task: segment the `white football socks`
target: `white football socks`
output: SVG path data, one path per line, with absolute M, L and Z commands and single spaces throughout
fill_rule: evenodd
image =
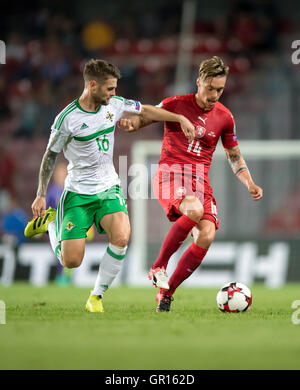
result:
M 127 246 L 123 248 L 116 247 L 110 243 L 106 250 L 101 260 L 98 273 L 95 284 L 94 289 L 91 293 L 93 295 L 103 295 L 105 291 L 109 288 L 116 277 L 119 273 L 122 267 L 123 262 L 126 255 Z
M 56 234 L 56 230 L 55 221 L 51 221 L 48 225 L 48 231 L 50 243 L 53 250 L 53 251 L 61 264 L 62 265 L 63 265 L 61 259 L 61 244 L 58 240 Z

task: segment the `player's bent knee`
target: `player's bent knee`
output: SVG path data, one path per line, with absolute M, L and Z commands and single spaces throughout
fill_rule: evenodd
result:
M 191 219 L 196 222 L 199 223 L 203 215 L 203 209 L 198 209 L 200 210 L 188 210 L 185 215 L 186 215 Z
M 127 235 L 119 235 L 121 236 L 112 237 L 111 241 L 110 242 L 114 245 L 120 248 L 125 248 L 128 244 L 129 240 L 129 236 Z
M 81 256 L 67 257 L 62 256 L 62 263 L 64 267 L 72 269 L 72 268 L 76 268 L 80 266 L 82 262 L 83 258 Z
M 191 219 L 198 223 L 199 223 L 204 213 L 204 209 L 202 204 L 199 199 L 194 196 L 186 196 L 185 198 L 180 205 L 180 211 Z
M 84 256 L 85 248 L 85 239 L 74 239 L 72 240 L 66 240 L 62 241 L 62 249 L 61 253 L 62 257 L 62 263 L 64 267 L 69 268 L 76 268 L 80 266 L 82 262 Z
M 62 261 L 64 267 L 67 268 L 71 269 L 76 268 L 78 268 L 81 264 L 81 262 L 74 261 L 70 260 L 72 261 Z

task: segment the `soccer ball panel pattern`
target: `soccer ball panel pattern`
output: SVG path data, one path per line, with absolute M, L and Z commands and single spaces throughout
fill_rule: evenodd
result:
M 231 282 L 224 285 L 219 291 L 216 298 L 218 308 L 223 312 L 236 313 L 247 311 L 250 307 L 252 303 L 252 295 L 250 289 L 245 285 L 241 283 L 237 282 Z

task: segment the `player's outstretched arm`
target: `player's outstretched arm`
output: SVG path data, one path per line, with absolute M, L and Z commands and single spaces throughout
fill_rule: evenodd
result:
M 237 177 L 247 188 L 249 192 L 254 200 L 258 200 L 262 198 L 263 194 L 262 188 L 256 185 L 253 180 L 244 159 L 243 158 L 240 151 L 239 146 L 232 147 L 234 148 L 225 149 L 226 156 L 231 167 L 234 173 Z
M 189 142 L 192 142 L 195 136 L 195 128 L 193 124 L 183 115 L 171 112 L 159 107 L 148 105 L 143 105 L 141 115 L 144 120 L 160 121 L 169 122 L 177 122 L 180 124 L 181 128 Z
M 143 118 L 142 115 L 132 114 L 127 114 L 121 118 L 117 121 L 117 127 L 121 130 L 123 130 L 127 132 L 131 132 L 136 131 L 155 122 L 155 121 Z
M 38 186 L 37 195 L 31 207 L 32 208 L 33 216 L 36 217 L 43 216 L 46 208 L 46 193 L 49 181 L 51 177 L 56 163 L 57 153 L 51 151 L 51 150 L 47 149 L 43 157 L 40 168 L 39 175 L 39 181 Z
M 141 113 L 138 115 L 127 116 L 122 118 L 117 122 L 117 126 L 121 129 L 130 132 L 135 131 L 152 123 L 157 121 L 172 122 L 176 122 L 180 123 L 182 130 L 189 142 L 192 142 L 195 136 L 195 129 L 192 123 L 183 115 L 174 113 L 158 107 L 149 105 L 143 105 Z

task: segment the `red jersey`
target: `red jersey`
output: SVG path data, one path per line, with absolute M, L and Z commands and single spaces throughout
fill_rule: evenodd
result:
M 169 111 L 183 115 L 190 120 L 195 127 L 196 131 L 195 137 L 192 143 L 188 142 L 178 122 L 166 122 L 165 125 L 161 156 L 159 164 L 163 164 L 172 165 L 177 164 L 182 165 L 191 164 L 194 173 L 198 163 L 204 167 L 204 181 L 208 184 L 208 173 L 211 163 L 213 153 L 220 137 L 224 148 L 231 148 L 238 145 L 237 136 L 236 136 L 234 119 L 230 111 L 218 101 L 211 111 L 205 111 L 196 103 L 195 94 L 189 94 L 187 95 L 178 95 L 164 99 L 159 106 Z
M 165 126 L 161 156 L 158 169 L 153 177 L 153 190 L 156 197 L 165 211 L 170 221 L 174 221 L 181 216 L 180 203 L 185 196 L 192 195 L 197 197 L 203 205 L 204 209 L 203 218 L 214 222 L 217 230 L 219 225 L 217 214 L 217 205 L 210 186 L 208 174 L 211 163 L 213 153 L 220 137 L 225 148 L 231 148 L 238 145 L 233 117 L 230 111 L 218 101 L 211 111 L 205 111 L 198 106 L 194 94 L 172 96 L 163 100 L 159 106 L 169 111 L 183 115 L 190 120 L 195 127 L 196 133 L 193 142 L 189 143 L 184 134 L 179 123 L 175 122 L 166 122 Z

